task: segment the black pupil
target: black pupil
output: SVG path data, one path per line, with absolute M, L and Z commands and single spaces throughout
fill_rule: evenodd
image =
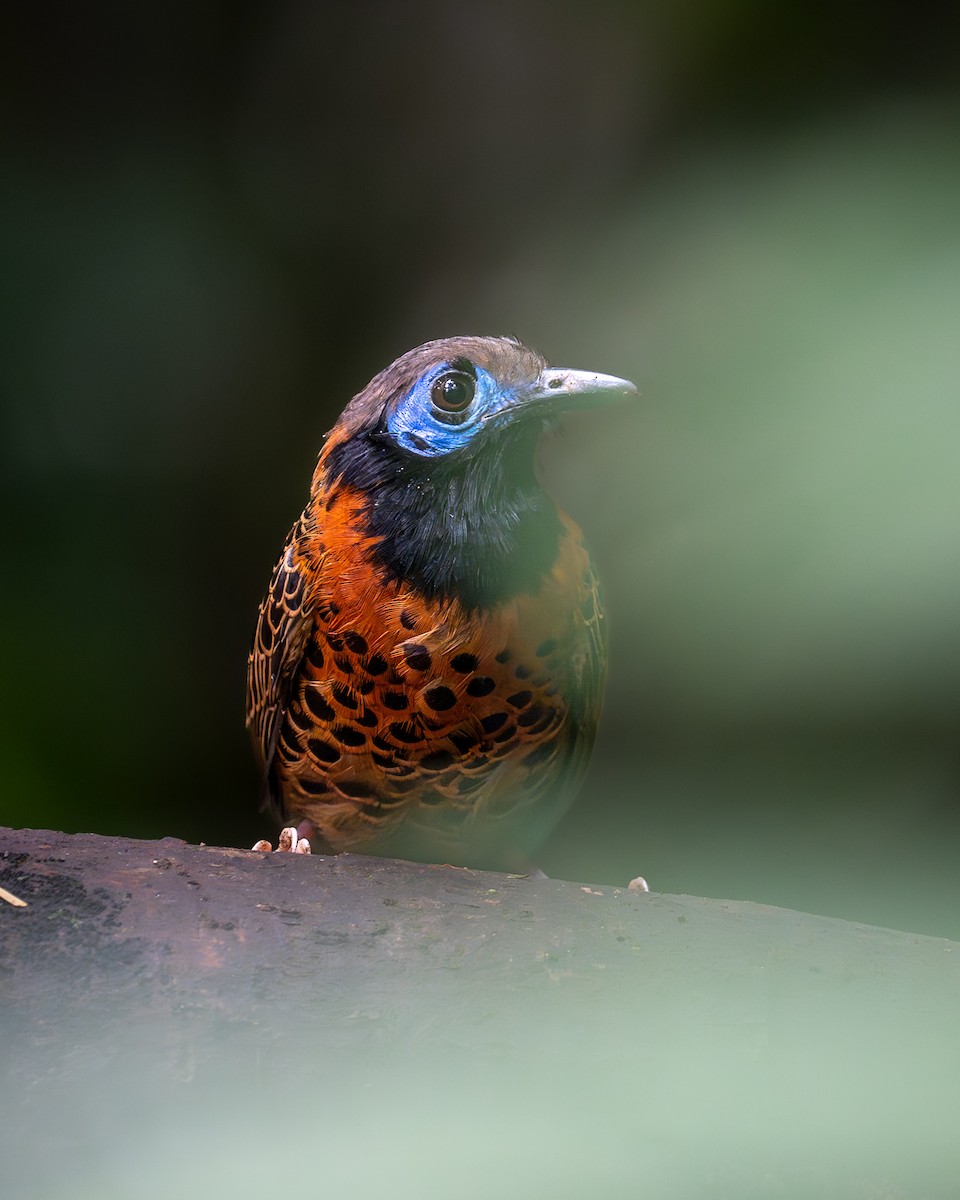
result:
M 475 388 L 475 381 L 465 373 L 447 373 L 435 382 L 431 390 L 431 398 L 436 407 L 446 412 L 455 413 L 462 412 L 472 401 Z

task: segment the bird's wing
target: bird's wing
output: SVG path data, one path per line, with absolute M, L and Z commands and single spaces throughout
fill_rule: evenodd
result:
M 282 813 L 281 799 L 272 768 L 278 737 L 314 624 L 313 610 L 306 605 L 306 579 L 296 561 L 296 539 L 299 523 L 291 533 L 273 573 L 268 590 L 259 608 L 258 617 L 248 661 L 246 700 L 246 725 L 251 734 L 255 752 L 263 770 L 261 809 L 272 808 Z

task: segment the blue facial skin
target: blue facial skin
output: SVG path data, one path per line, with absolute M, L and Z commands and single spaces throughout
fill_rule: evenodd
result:
M 438 457 L 463 449 L 490 417 L 515 403 L 514 389 L 503 388 L 492 375 L 480 367 L 474 367 L 476 383 L 473 400 L 461 414 L 438 414 L 431 400 L 431 388 L 440 377 L 457 369 L 449 363 L 442 363 L 419 378 L 415 385 L 400 401 L 387 417 L 387 429 L 401 447 L 421 457 Z

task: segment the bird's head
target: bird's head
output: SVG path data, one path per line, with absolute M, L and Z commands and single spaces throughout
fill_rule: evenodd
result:
M 461 336 L 429 342 L 399 357 L 350 402 L 329 436 L 320 459 L 315 485 L 323 490 L 345 484 L 365 496 L 367 532 L 378 539 L 378 554 L 390 574 L 413 583 L 429 595 L 454 594 L 470 606 L 492 603 L 511 589 L 529 588 L 545 568 L 557 535 L 557 515 L 536 479 L 534 460 L 538 437 L 562 412 L 637 394 L 633 383 L 608 375 L 550 367 L 540 355 L 511 338 Z
M 637 393 L 630 382 L 607 375 L 549 367 L 540 355 L 510 337 L 464 337 L 431 341 L 404 354 L 374 378 L 344 411 L 336 431 L 349 436 L 366 433 L 418 459 L 449 459 L 462 470 L 471 458 L 519 439 L 529 444 L 562 411 L 585 407 Z

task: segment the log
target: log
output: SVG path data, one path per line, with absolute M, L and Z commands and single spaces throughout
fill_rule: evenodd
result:
M 657 894 L 348 855 L 309 857 L 40 831 L 1 830 L 0 840 L 0 997 L 2 1018 L 4 1194 L 18 1198 L 306 1195 L 460 1197 L 493 1195 L 713 1197 L 956 1197 L 960 1165 L 960 944 L 748 903 Z

